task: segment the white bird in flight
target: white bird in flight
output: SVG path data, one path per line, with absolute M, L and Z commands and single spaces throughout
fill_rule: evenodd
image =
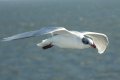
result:
M 3 38 L 3 41 L 8 41 L 20 39 L 32 37 L 39 36 L 47 34 L 51 34 L 51 37 L 47 39 L 43 40 L 42 41 L 42 42 L 37 44 L 37 46 L 41 47 L 42 49 L 46 49 L 50 48 L 54 46 L 57 46 L 61 48 L 65 48 L 78 49 L 82 49 L 91 47 L 97 49 L 100 54 L 104 53 L 104 52 L 106 49 L 108 45 L 109 41 L 108 42 L 108 37 L 104 34 L 103 33 L 91 32 L 84 32 L 72 31 L 68 30 L 63 27 L 43 27 L 45 28 L 41 28 L 40 30 L 25 32 L 20 34 L 18 34 L 5 38 Z

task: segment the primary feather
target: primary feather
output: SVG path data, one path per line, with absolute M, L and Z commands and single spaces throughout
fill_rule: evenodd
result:
M 18 34 L 5 38 L 4 37 L 2 41 L 8 41 L 20 39 L 27 38 L 31 37 L 38 36 L 51 33 L 52 35 L 52 33 L 55 34 L 64 34 L 69 32 L 64 28 L 62 27 L 43 27 L 45 28 L 41 28 L 40 30 L 31 31 Z

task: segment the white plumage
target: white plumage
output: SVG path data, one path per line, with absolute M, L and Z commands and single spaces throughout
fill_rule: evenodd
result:
M 108 45 L 109 41 L 108 42 L 108 38 L 105 34 L 94 32 L 86 32 L 70 31 L 68 30 L 63 27 L 46 27 L 44 28 L 43 28 L 39 30 L 27 32 L 11 36 L 12 37 L 3 38 L 3 41 L 8 41 L 20 39 L 31 37 L 36 36 L 40 36 L 45 34 L 49 34 L 53 35 L 49 38 L 42 41 L 41 43 L 37 44 L 37 46 L 39 46 L 43 48 L 43 49 L 47 49 L 52 47 L 53 46 L 57 46 L 61 48 L 67 48 L 78 49 L 82 49 L 92 47 L 97 49 L 99 54 L 103 53 L 104 53 L 104 52 L 106 49 Z

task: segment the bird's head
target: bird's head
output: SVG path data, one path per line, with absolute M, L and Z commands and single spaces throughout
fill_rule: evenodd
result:
M 91 38 L 87 37 L 83 37 L 82 40 L 83 44 L 88 45 L 89 45 L 93 48 L 96 48 L 96 46 Z

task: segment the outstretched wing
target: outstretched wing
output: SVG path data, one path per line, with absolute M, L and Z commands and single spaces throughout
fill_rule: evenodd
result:
M 54 34 L 67 34 L 70 32 L 68 30 L 63 27 L 46 27 L 42 28 L 39 30 L 26 32 L 18 34 L 5 38 L 4 37 L 2 41 L 8 41 L 20 39 L 27 38 L 31 37 L 38 36 L 46 34 L 51 34 L 49 33 Z
M 98 53 L 102 54 L 106 49 L 108 45 L 109 41 L 108 42 L 108 38 L 105 34 L 93 32 L 83 32 L 84 36 L 86 36 L 92 38 L 94 43 L 95 44 L 97 49 L 98 49 Z

